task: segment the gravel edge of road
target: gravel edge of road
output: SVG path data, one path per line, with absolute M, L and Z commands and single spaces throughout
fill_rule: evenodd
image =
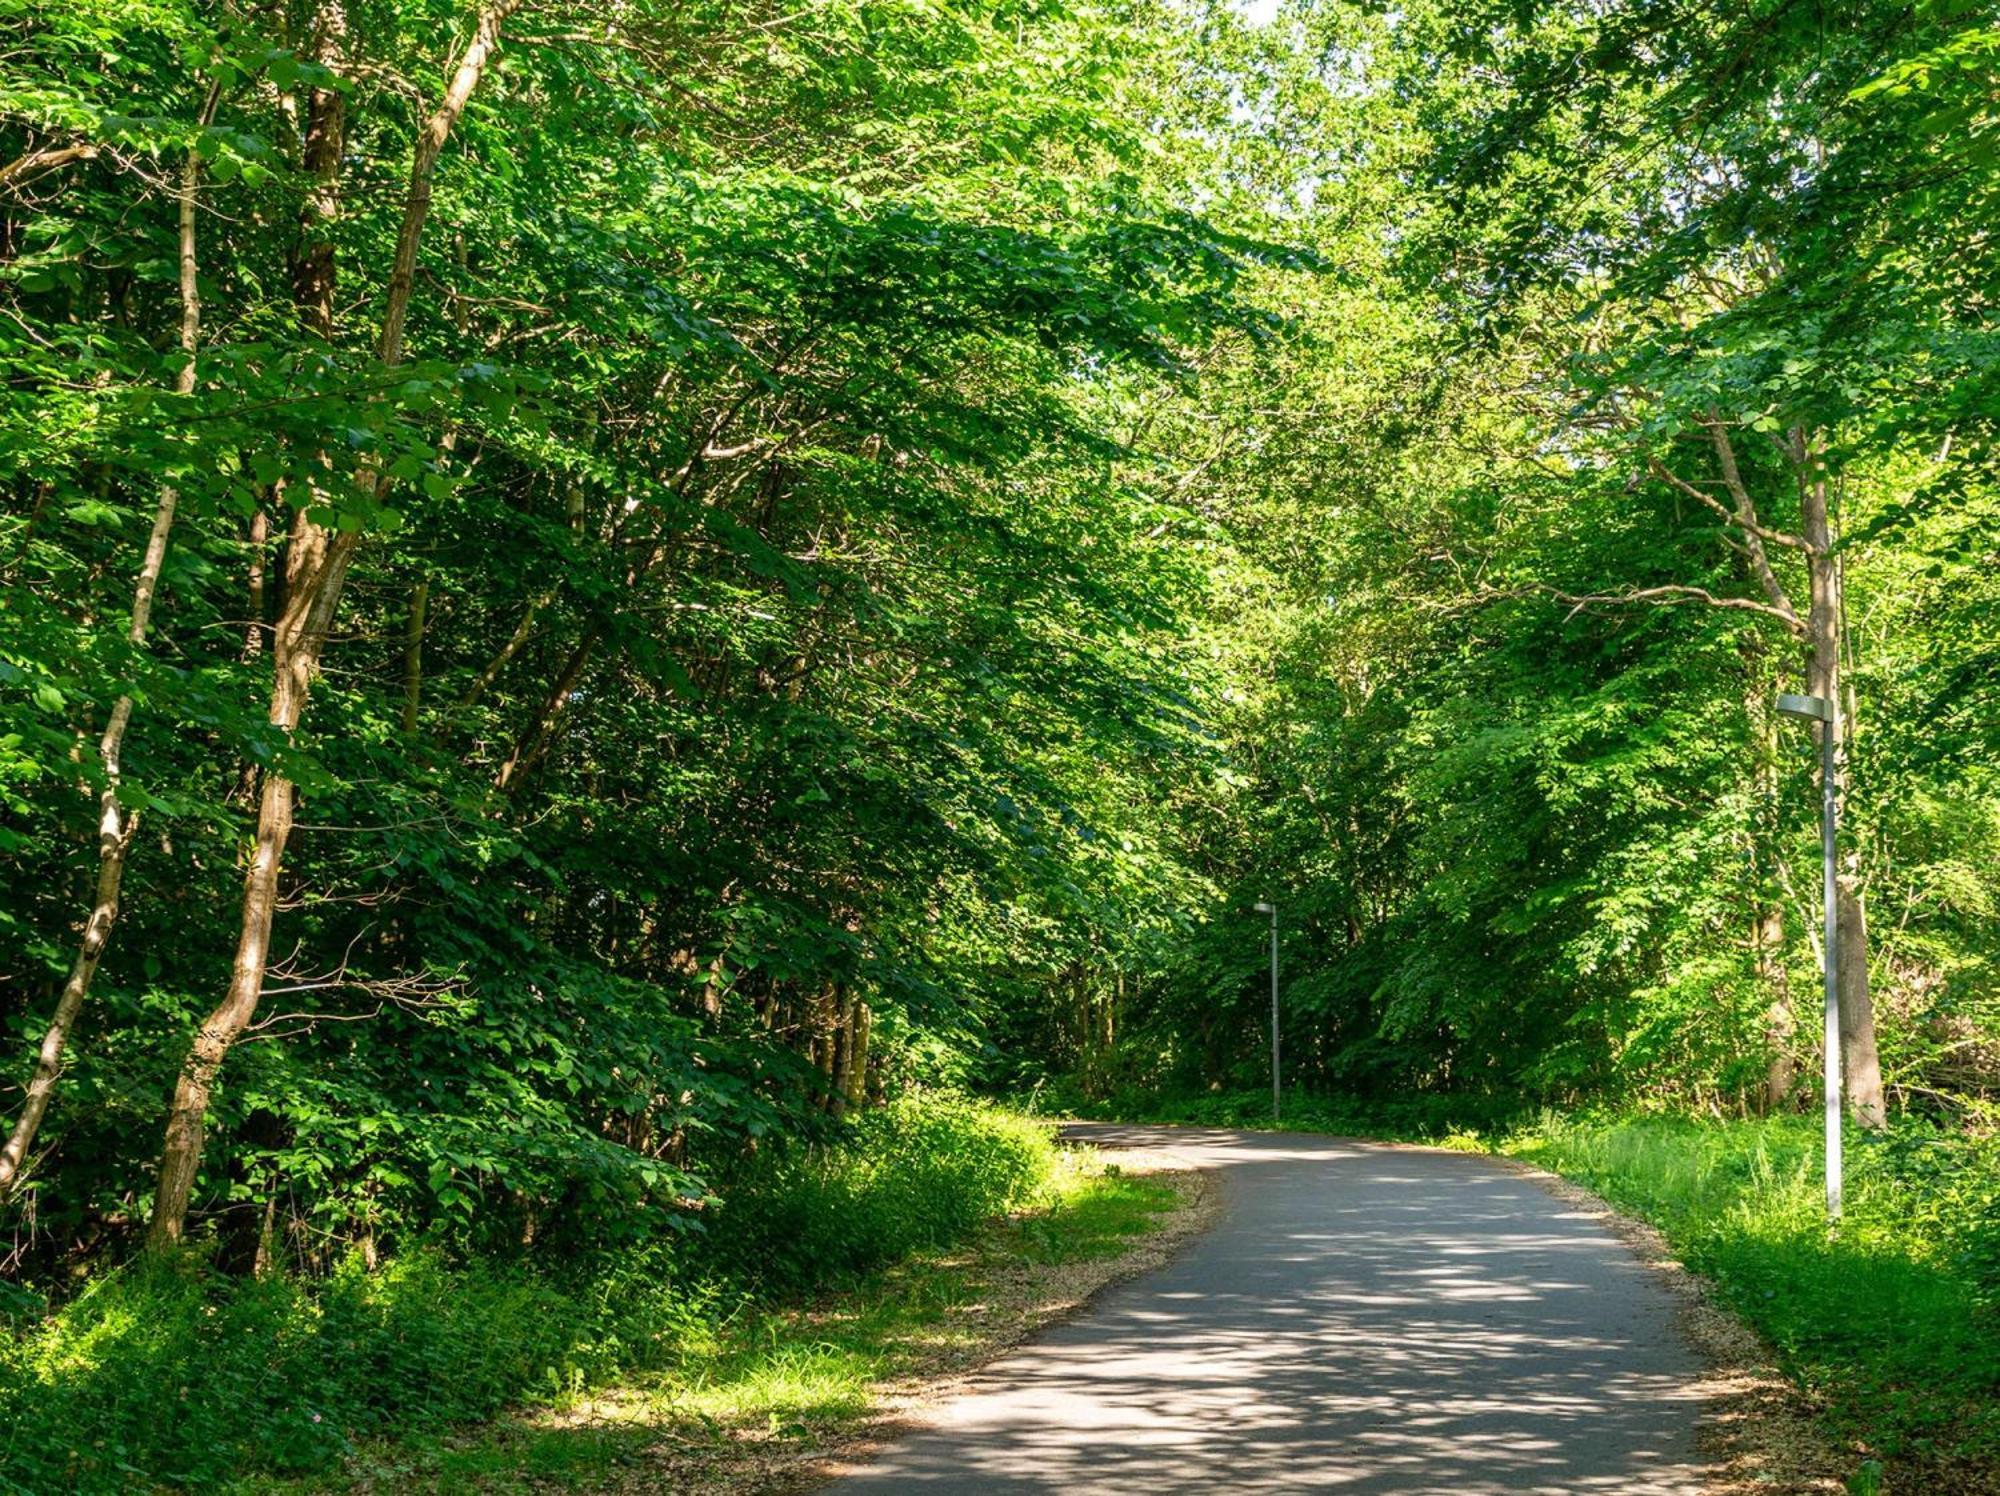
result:
M 1720 1465 L 1704 1485 L 1703 1496 L 1839 1496 L 1866 1456 L 1861 1450 L 1843 1450 L 1819 1424 L 1812 1398 L 1778 1368 L 1772 1349 L 1755 1330 L 1718 1299 L 1714 1285 L 1685 1266 L 1657 1228 L 1622 1211 L 1577 1183 L 1519 1159 L 1486 1153 L 1491 1162 L 1532 1181 L 1561 1202 L 1586 1213 L 1617 1238 L 1657 1277 L 1675 1300 L 1677 1327 L 1709 1368 L 1699 1389 L 1704 1402 L 1696 1434 L 1701 1451 Z
M 759 1496 L 800 1496 L 850 1472 L 862 1460 L 926 1425 L 934 1409 L 968 1390 L 989 1364 L 1043 1331 L 1086 1311 L 1106 1290 L 1160 1268 L 1220 1215 L 1223 1189 L 1211 1169 L 1192 1167 L 1169 1151 L 1106 1148 L 1101 1151 L 1122 1172 L 1158 1180 L 1173 1188 L 1179 1201 L 1150 1232 L 1120 1256 L 1060 1265 L 1021 1263 L 1009 1271 L 1013 1281 L 989 1310 L 987 1330 L 976 1347 L 964 1348 L 946 1363 L 920 1368 L 880 1388 L 877 1411 L 841 1434 L 837 1443 L 821 1447 L 780 1469 L 766 1468 L 754 1485 L 738 1488 Z

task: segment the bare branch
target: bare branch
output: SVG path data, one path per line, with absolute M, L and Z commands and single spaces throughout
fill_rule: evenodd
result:
M 89 160 L 98 157 L 99 149 L 95 144 L 79 144 L 62 147 L 44 148 L 32 151 L 0 167 L 0 187 L 10 186 L 23 176 L 30 173 L 39 174 L 76 160 Z
M 1487 600 L 1539 595 L 1572 604 L 1570 616 L 1591 605 L 1625 605 L 1639 603 L 1667 605 L 1694 602 L 1720 609 L 1752 612 L 1781 621 L 1795 636 L 1804 637 L 1805 629 L 1795 612 L 1751 599 L 1718 595 L 1699 587 L 1680 585 L 1663 585 L 1605 594 L 1573 594 L 1543 583 L 1530 583 L 1514 589 L 1484 588 L 1480 595 Z
M 1775 605 L 1796 624 L 1797 615 L 1789 596 L 1775 575 L 1762 541 L 1770 535 L 1757 522 L 1754 502 L 1742 477 L 1737 461 L 1734 447 L 1718 414 L 1712 412 L 1708 426 L 1725 482 L 1736 503 L 1735 523 L 1745 534 L 1745 553 L 1760 584 Z M 1808 550 L 1804 537 L 1797 537 L 1797 549 Z M 1777 543 L 1792 544 L 1791 538 L 1777 538 Z

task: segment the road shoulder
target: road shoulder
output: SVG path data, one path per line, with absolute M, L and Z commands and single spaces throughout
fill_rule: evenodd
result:
M 1105 1151 L 1103 1167 L 1114 1173 L 1139 1177 L 1172 1191 L 1173 1204 L 1157 1216 L 1151 1230 L 1117 1255 L 1058 1263 L 1040 1262 L 1006 1251 L 992 1252 L 973 1270 L 984 1291 L 959 1314 L 956 1338 L 926 1346 L 902 1373 L 878 1386 L 872 1413 L 818 1449 L 802 1453 L 783 1468 L 766 1468 L 741 1485 L 708 1487 L 729 1496 L 752 1492 L 783 1496 L 812 1489 L 852 1471 L 863 1460 L 929 1423 L 937 1409 L 970 1389 L 985 1366 L 1045 1330 L 1085 1312 L 1104 1291 L 1158 1269 L 1217 1218 L 1223 1202 L 1218 1170 L 1193 1166 L 1168 1150 L 1118 1148 Z
M 1702 1496 L 1820 1496 L 1847 1491 L 1845 1477 L 1858 1466 L 1863 1454 L 1842 1450 L 1820 1425 L 1811 1398 L 1779 1369 L 1772 1348 L 1741 1318 L 1719 1301 L 1713 1284 L 1686 1268 L 1658 1229 L 1619 1210 L 1577 1183 L 1518 1159 L 1487 1154 L 1499 1166 L 1531 1180 L 1573 1209 L 1587 1214 L 1626 1245 L 1659 1279 L 1676 1302 L 1678 1328 L 1709 1368 L 1699 1390 L 1704 1406 L 1697 1434 L 1702 1453 L 1715 1465 Z

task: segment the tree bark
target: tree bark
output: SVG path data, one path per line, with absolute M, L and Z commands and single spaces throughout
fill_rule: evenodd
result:
M 857 999 L 853 1004 L 851 1022 L 851 1042 L 848 1072 L 847 1098 L 850 1108 L 859 1109 L 867 1103 L 868 1066 L 872 1031 L 872 1010 L 866 1002 Z
M 826 1108 L 836 1119 L 845 1115 L 850 1090 L 853 1047 L 853 1003 L 845 983 L 835 985 L 831 1002 L 832 1027 L 829 1037 L 830 1062 Z
M 265 572 L 269 539 L 269 515 L 264 503 L 260 498 L 250 526 L 246 601 L 249 614 L 241 657 L 246 664 L 252 662 L 261 654 L 266 626 L 266 587 Z
M 1835 795 L 1844 821 L 1849 789 L 1848 755 L 1853 731 L 1851 708 L 1843 688 L 1841 653 L 1843 622 L 1841 559 L 1835 552 L 1829 512 L 1829 480 L 1815 468 L 1816 452 L 1805 432 L 1794 432 L 1792 451 L 1799 483 L 1811 591 L 1808 618 L 1808 680 L 1810 692 L 1831 704 L 1833 720 L 1816 726 L 1815 735 L 1834 733 Z M 1848 1107 L 1863 1127 L 1880 1128 L 1887 1122 L 1876 1044 L 1868 972 L 1868 944 L 1855 866 L 1850 858 L 1835 902 L 1839 928 L 1837 1005 L 1841 1012 L 1842 1057 Z
M 1768 1057 L 1763 1098 L 1765 1111 L 1778 1111 L 1788 1105 L 1797 1083 L 1796 1064 L 1791 1047 L 1796 1029 L 1796 1021 L 1783 954 L 1784 930 L 1782 909 L 1775 902 L 1763 901 L 1755 917 L 1753 935 L 1756 945 L 1756 968 L 1761 990 L 1769 996 L 1764 1025 Z
M 1839 912 L 1839 961 L 1838 1004 L 1841 1022 L 1842 1056 L 1849 1106 L 1860 1125 L 1873 1130 L 1886 1126 L 1887 1116 L 1876 1036 L 1868 964 L 1868 940 L 1864 905 L 1855 878 L 1844 874 L 1837 880 Z
M 415 732 L 419 721 L 422 685 L 422 653 L 429 588 L 428 581 L 419 581 L 413 586 L 409 608 L 404 661 L 404 701 L 401 722 L 402 729 L 406 734 Z
M 296 800 L 295 786 L 284 774 L 267 771 L 263 777 L 255 844 L 245 879 L 236 953 L 224 998 L 203 1022 L 179 1074 L 168 1118 L 150 1234 L 156 1246 L 180 1241 L 205 1138 L 205 1116 L 214 1081 L 230 1049 L 252 1019 L 260 997 L 272 925 L 278 900 L 282 856 L 292 827 Z M 287 557 L 286 605 L 273 632 L 274 681 L 268 721 L 289 736 L 299 724 L 353 549 L 354 537 L 332 533 L 306 517 L 303 509 L 295 512 Z
M 138 814 L 121 803 L 122 749 L 135 704 L 128 693 L 116 699 L 98 746 L 104 782 L 99 797 L 98 871 L 92 904 L 78 948 L 38 1054 L 16 1122 L 0 1152 L 0 1200 L 15 1187 L 55 1092 L 63 1057 L 117 919 L 126 864 Z M 180 346 L 186 358 L 175 380 L 176 393 L 185 396 L 194 393 L 200 333 L 196 200 L 201 171 L 199 154 L 190 149 L 181 176 L 178 219 Z M 177 489 L 162 487 L 136 583 L 126 639 L 136 649 L 144 647 L 178 502 Z M 212 120 L 220 98 L 219 83 L 207 92 L 198 120 L 204 128 Z
M 231 979 L 223 999 L 202 1024 L 183 1064 L 168 1117 L 150 1235 L 154 1247 L 180 1242 L 204 1143 L 205 1116 L 215 1080 L 229 1051 L 253 1018 L 261 992 L 285 846 L 293 824 L 297 791 L 288 777 L 268 772 L 263 781 L 254 849 L 245 879 L 239 935 Z M 302 506 L 294 511 L 286 560 L 286 596 L 273 637 L 274 679 L 268 720 L 289 737 L 300 721 L 358 538 L 354 533 L 328 531 Z M 502 0 L 482 10 L 441 103 L 427 121 L 417 141 L 390 277 L 377 356 L 386 368 L 400 363 L 415 261 L 430 206 L 433 172 L 443 146 L 499 44 L 500 26 L 521 0 Z M 309 270 L 297 284 L 307 322 L 330 336 L 334 255 L 324 232 L 339 207 L 339 169 L 344 153 L 344 111 L 331 90 L 315 90 L 307 153 L 317 184 L 307 207 L 309 248 L 300 263 Z M 344 13 L 330 3 L 321 25 L 322 61 L 335 65 L 344 31 Z M 380 476 L 366 471 L 356 474 L 359 486 L 382 488 Z

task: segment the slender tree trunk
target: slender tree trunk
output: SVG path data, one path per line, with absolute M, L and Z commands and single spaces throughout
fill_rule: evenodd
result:
M 538 615 L 555 599 L 557 588 L 549 587 L 531 597 L 515 630 L 457 702 L 455 710 L 462 713 L 477 703 L 532 634 Z M 585 494 L 581 479 L 572 477 L 567 489 L 566 518 L 571 534 L 581 536 L 585 515 Z
M 246 663 L 254 661 L 262 651 L 266 626 L 266 583 L 265 572 L 270 531 L 268 511 L 261 499 L 251 521 L 249 537 L 249 561 L 247 577 L 247 608 L 248 616 L 241 659 Z
M 868 1070 L 872 1028 L 872 1010 L 866 1002 L 857 999 L 853 1004 L 851 1022 L 851 1044 L 848 1071 L 847 1097 L 850 1108 L 859 1109 L 868 1102 Z
M 267 771 L 263 776 L 256 837 L 244 884 L 237 948 L 225 997 L 203 1022 L 179 1074 L 168 1119 L 151 1231 L 155 1245 L 180 1241 L 205 1137 L 205 1116 L 214 1081 L 228 1053 L 252 1019 L 259 1000 L 278 895 L 283 853 L 292 827 L 296 801 L 295 786 L 285 775 Z M 275 676 L 268 721 L 288 735 L 297 729 L 353 548 L 353 537 L 331 533 L 296 511 L 287 559 L 286 605 L 273 634 Z
M 831 1064 L 828 1077 L 827 1111 L 837 1119 L 845 1114 L 850 1090 L 853 1047 L 853 1003 L 845 983 L 836 984 L 831 1004 L 832 1026 L 829 1045 Z
M 1849 796 L 1848 757 L 1853 728 L 1851 707 L 1844 690 L 1840 657 L 1843 625 L 1841 558 L 1834 553 L 1829 511 L 1829 481 L 1809 468 L 1812 450 L 1803 434 L 1795 437 L 1811 590 L 1808 624 L 1808 690 L 1832 704 L 1834 720 L 1817 726 L 1816 733 L 1833 732 L 1836 794 L 1843 813 Z M 1854 862 L 1848 858 L 1836 901 L 1839 927 L 1837 1000 L 1842 1026 L 1842 1063 L 1849 1107 L 1862 1126 L 1879 1129 L 1887 1121 L 1874 1028 L 1868 969 L 1868 943 Z
M 413 586 L 409 608 L 404 661 L 404 701 L 401 722 L 402 730 L 406 733 L 415 733 L 419 719 L 422 685 L 422 653 L 429 586 L 428 581 L 419 581 Z
M 601 626 L 594 623 L 587 626 L 541 706 L 496 776 L 496 787 L 504 791 L 516 787 L 522 778 L 538 764 L 553 741 L 556 726 L 586 668 L 590 663 L 602 634 Z
M 0 1152 L 0 1200 L 13 1190 L 51 1103 L 67 1045 L 86 1000 L 119 912 L 123 876 L 138 814 L 121 804 L 122 748 L 135 705 L 130 694 L 119 695 L 97 747 L 104 780 L 99 799 L 98 868 L 92 905 L 71 967 L 41 1045 L 16 1122 Z M 194 392 L 200 332 L 196 202 L 201 160 L 191 149 L 183 167 L 179 197 L 179 344 L 185 358 L 174 384 L 178 394 Z M 135 650 L 144 646 L 178 502 L 177 490 L 168 486 L 161 488 L 135 588 L 127 638 Z M 220 97 L 219 85 L 212 85 L 202 107 L 199 124 L 206 126 L 212 119 Z
M 532 635 L 539 612 L 554 598 L 554 590 L 546 590 L 530 598 L 520 622 L 514 631 L 457 701 L 455 711 L 461 713 L 476 705 L 504 669 Z
M 1849 1104 L 1858 1122 L 1873 1130 L 1886 1126 L 1886 1104 L 1880 1069 L 1868 968 L 1869 945 L 1864 904 L 1854 876 L 1844 874 L 1838 879 L 1840 976 L 1838 996 L 1842 1031 L 1843 1061 Z
M 260 1278 L 272 1276 L 278 1269 L 278 1244 L 276 1226 L 278 1187 L 276 1175 L 266 1179 L 266 1192 L 252 1267 L 253 1276 Z
M 1791 1047 L 1797 1026 L 1784 959 L 1784 926 L 1782 909 L 1775 901 L 1761 901 L 1754 921 L 1753 938 L 1756 943 L 1756 967 L 1760 988 L 1770 998 L 1765 1017 L 1765 1038 L 1769 1053 L 1764 1088 L 1764 1110 L 1780 1110 L 1788 1104 L 1797 1083 L 1796 1064 Z
M 236 954 L 226 995 L 203 1023 L 183 1064 L 168 1117 L 150 1235 L 155 1247 L 180 1242 L 204 1143 L 206 1110 L 221 1063 L 251 1021 L 259 1002 L 284 853 L 295 814 L 296 786 L 281 774 L 265 774 L 253 853 L 246 873 Z M 286 597 L 273 638 L 274 679 L 268 720 L 288 736 L 297 729 L 358 540 L 354 534 L 327 531 L 303 505 L 294 511 L 286 562 Z M 426 123 L 417 141 L 390 277 L 378 355 L 387 368 L 400 364 L 417 252 L 429 210 L 435 162 L 499 43 L 500 26 L 521 0 L 502 0 L 482 11 L 442 101 Z M 330 334 L 334 259 L 323 235 L 339 205 L 339 171 L 344 151 L 344 115 L 333 90 L 316 90 L 307 153 L 317 187 L 307 209 L 308 252 L 301 260 L 305 317 L 324 334 Z M 332 4 L 321 20 L 322 61 L 336 63 L 345 16 Z M 382 487 L 377 474 L 357 474 L 362 486 Z

